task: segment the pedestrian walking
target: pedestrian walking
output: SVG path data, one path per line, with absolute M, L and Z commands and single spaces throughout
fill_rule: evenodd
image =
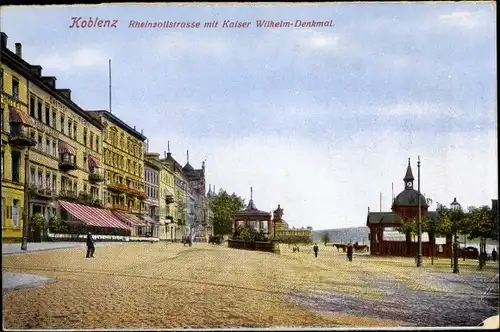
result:
M 347 247 L 347 257 L 349 261 L 352 261 L 353 251 L 353 247 L 351 243 L 349 243 Z
M 88 232 L 87 237 L 87 251 L 86 258 L 94 258 L 95 247 L 93 238 L 91 232 Z
M 319 248 L 317 244 L 315 243 L 313 247 L 313 249 L 315 257 L 319 256 L 318 255 L 318 252 Z
M 496 248 L 494 248 L 491 255 L 493 262 L 497 262 L 496 261 L 498 257 L 498 254 L 496 250 L 494 249 Z

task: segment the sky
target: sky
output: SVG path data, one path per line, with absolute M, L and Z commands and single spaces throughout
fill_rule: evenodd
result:
M 435 209 L 437 201 L 449 205 L 455 196 L 463 206 L 491 205 L 491 198 L 498 198 L 495 9 L 490 3 L 419 3 L 359 3 L 308 5 L 125 5 L 25 7 L 1 7 L 1 30 L 8 35 L 8 46 L 12 51 L 16 42 L 22 43 L 24 60 L 43 66 L 43 76 L 57 76 L 56 87 L 72 89 L 72 100 L 85 109 L 108 109 L 108 60 L 112 59 L 112 113 L 148 136 L 149 151 L 163 154 L 169 141 L 173 157 L 184 166 L 189 149 L 190 164 L 197 168 L 206 160 L 206 183 L 241 196 L 248 202 L 251 186 L 256 207 L 269 212 L 281 204 L 285 220 L 293 227 L 312 226 L 316 230 L 366 225 L 367 211 L 390 211 L 393 183 L 395 195 L 403 190 L 403 181 L 409 157 L 416 178 L 418 155 L 421 160 L 421 192 L 434 201 L 430 209 Z M 256 20 L 315 21 L 333 21 L 334 27 L 257 28 Z M 130 20 L 142 21 L 200 22 L 202 28 L 130 28 Z M 73 17 L 82 17 L 79 22 L 90 19 L 117 20 L 116 28 L 71 28 Z M 223 20 L 251 22 L 249 28 L 222 28 Z M 204 28 L 204 22 L 220 21 L 218 28 Z

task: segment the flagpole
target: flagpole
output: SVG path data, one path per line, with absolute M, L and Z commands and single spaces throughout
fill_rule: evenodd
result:
M 109 112 L 112 113 L 112 99 L 111 88 L 112 84 L 111 67 L 111 59 L 109 59 L 109 66 L 108 70 L 109 78 Z

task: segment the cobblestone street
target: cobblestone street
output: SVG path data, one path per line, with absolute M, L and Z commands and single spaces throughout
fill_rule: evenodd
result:
M 355 256 L 354 262 L 347 262 L 342 254 L 327 248 L 321 248 L 319 257 L 315 259 L 309 247 L 305 247 L 298 253 L 294 253 L 286 246 L 282 246 L 280 255 L 231 249 L 204 244 L 185 247 L 181 244 L 155 244 L 127 243 L 96 248 L 96 259 L 84 259 L 84 248 L 72 248 L 3 256 L 3 272 L 29 273 L 49 278 L 55 282 L 33 288 L 11 291 L 3 295 L 4 304 L 3 311 L 6 328 L 163 328 L 272 327 L 339 326 L 468 325 L 462 318 L 470 317 L 470 325 L 475 325 L 490 313 L 495 304 L 478 298 L 486 284 L 499 269 L 492 266 L 480 273 L 473 272 L 473 261 L 459 276 L 440 271 L 450 261 L 444 261 L 420 271 L 413 267 L 411 259 L 393 259 L 385 261 L 364 255 Z M 438 310 L 435 319 L 423 320 L 421 316 L 408 315 L 414 308 L 427 312 Z M 449 277 L 463 280 L 462 284 L 450 283 Z M 460 289 L 462 294 L 450 295 Z M 472 297 L 474 287 L 479 287 Z

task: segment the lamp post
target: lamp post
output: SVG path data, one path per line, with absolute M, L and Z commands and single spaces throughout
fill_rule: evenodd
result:
M 417 168 L 418 170 L 417 176 L 418 178 L 418 200 L 417 198 L 418 204 L 418 248 L 417 263 L 417 267 L 421 267 L 422 265 L 422 222 L 421 207 L 421 203 L 420 182 L 420 156 L 418 156 Z
M 25 150 L 25 158 L 24 181 L 24 205 L 23 218 L 22 237 L 21 250 L 26 251 L 28 243 L 29 221 L 29 188 L 28 184 L 29 162 L 29 145 Z
M 453 226 L 455 226 L 453 247 L 453 273 L 459 273 L 458 258 L 459 246 L 456 229 L 456 225 Z M 456 196 L 451 204 L 450 204 L 453 215 L 452 216 L 453 220 L 452 221 L 453 223 L 457 223 L 458 213 L 460 212 L 461 208 L 460 204 L 456 201 Z

